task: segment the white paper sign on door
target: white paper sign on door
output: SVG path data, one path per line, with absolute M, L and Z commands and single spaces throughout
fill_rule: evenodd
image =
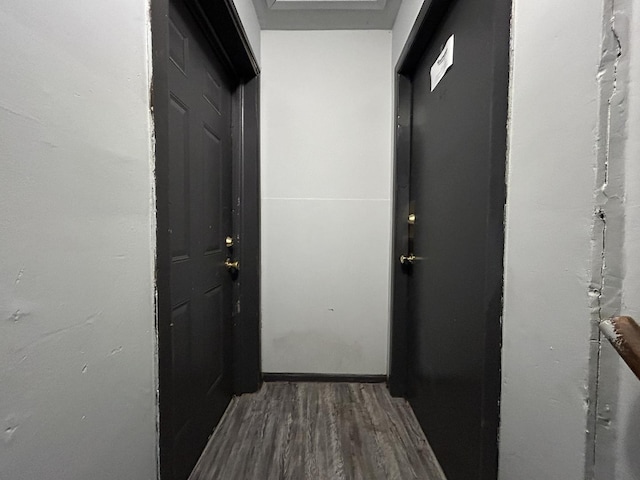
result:
M 431 93 L 433 91 L 444 76 L 447 71 L 453 64 L 454 58 L 453 59 L 454 49 L 454 35 L 451 35 L 447 41 L 442 51 L 430 69 L 431 85 Z

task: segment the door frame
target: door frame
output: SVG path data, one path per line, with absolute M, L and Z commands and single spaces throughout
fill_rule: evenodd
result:
M 494 29 L 493 53 L 499 61 L 494 71 L 493 88 L 493 106 L 491 124 L 491 158 L 487 224 L 491 239 L 485 252 L 486 270 L 484 294 L 488 305 L 485 315 L 485 340 L 484 387 L 482 411 L 485 423 L 483 430 L 483 467 L 489 473 L 497 468 L 497 452 L 491 449 L 498 441 L 501 385 L 502 301 L 504 267 L 503 263 L 505 230 L 504 212 L 506 201 L 507 124 L 509 78 L 510 19 L 511 9 L 501 5 L 496 11 L 499 16 Z M 456 0 L 433 0 L 423 4 L 396 66 L 395 77 L 395 106 L 394 205 L 392 252 L 394 258 L 392 291 L 389 389 L 393 396 L 406 396 L 410 388 L 408 376 L 410 338 L 408 332 L 408 286 L 409 276 L 404 272 L 398 258 L 407 253 L 408 235 L 407 221 L 410 205 L 412 101 L 413 95 L 411 79 L 439 26 Z
M 233 394 L 256 392 L 261 386 L 260 317 L 260 199 L 259 106 L 260 95 L 259 80 L 260 69 L 232 0 L 208 2 L 203 0 L 151 0 L 152 73 L 150 106 L 155 132 L 156 254 L 155 268 L 156 292 L 156 328 L 158 355 L 159 448 L 161 478 L 171 478 L 169 461 L 171 413 L 169 407 L 171 376 L 171 359 L 170 322 L 171 316 L 169 267 L 170 263 L 168 155 L 169 130 L 168 117 L 169 3 L 174 1 L 186 4 L 204 33 L 212 50 L 218 55 L 236 85 L 232 94 L 232 182 L 232 226 L 235 243 L 233 256 L 241 265 L 240 281 L 234 282 L 232 330 L 233 354 L 231 365 Z

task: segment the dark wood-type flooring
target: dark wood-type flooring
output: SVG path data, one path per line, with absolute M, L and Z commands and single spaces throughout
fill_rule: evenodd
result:
M 382 480 L 395 479 L 446 480 L 411 409 L 405 400 L 392 398 L 384 384 L 267 382 L 259 392 L 234 398 L 191 475 L 189 480 L 275 480 Z

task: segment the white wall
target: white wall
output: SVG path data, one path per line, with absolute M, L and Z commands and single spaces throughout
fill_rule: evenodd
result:
M 259 64 L 260 63 L 261 49 L 260 43 L 261 39 L 261 33 L 258 19 L 254 5 L 252 0 L 235 0 L 233 1 L 250 43 L 254 54 Z
M 576 7 L 575 2 L 514 0 L 513 43 L 508 160 L 508 192 L 506 226 L 504 314 L 503 325 L 503 373 L 500 440 L 500 478 L 504 480 L 547 479 L 580 479 L 584 477 L 589 346 L 591 328 L 588 292 L 591 275 L 591 232 L 593 223 L 597 125 L 599 93 L 597 79 L 602 27 L 602 5 L 598 1 Z
M 262 314 L 263 370 L 269 372 L 383 374 L 387 372 L 389 304 L 392 103 L 391 34 L 387 31 L 262 31 L 262 243 Z
M 150 142 L 147 0 L 117 0 L 113 2 L 6 0 L 0 6 L 0 156 L 2 167 L 0 177 L 0 414 L 0 478 L 15 480 L 52 479 L 79 480 L 156 479 L 156 403 L 153 276 L 152 156 Z

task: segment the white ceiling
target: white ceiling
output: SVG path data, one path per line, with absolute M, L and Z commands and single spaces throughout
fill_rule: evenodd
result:
M 261 28 L 267 30 L 324 30 L 347 29 L 378 29 L 391 30 L 400 5 L 401 0 L 253 0 Z

